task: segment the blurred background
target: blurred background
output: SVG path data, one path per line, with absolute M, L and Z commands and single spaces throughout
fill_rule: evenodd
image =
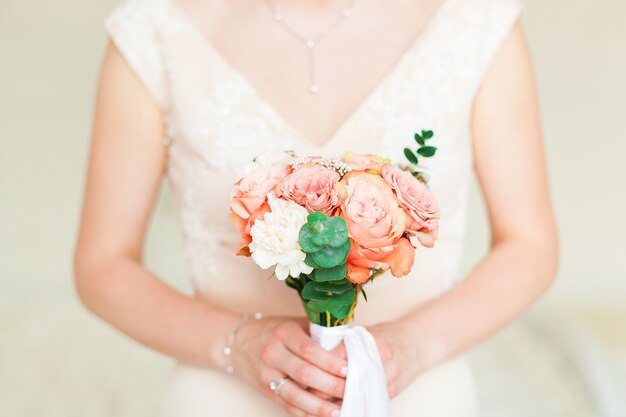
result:
M 161 395 L 172 361 L 137 345 L 85 311 L 74 294 L 71 269 L 71 256 L 77 229 L 98 70 L 105 43 L 102 21 L 115 5 L 117 0 L 88 1 L 68 0 L 33 1 L 0 0 L 0 267 L 0 416 L 14 417 L 138 417 L 159 415 Z M 562 257 L 558 279 L 549 293 L 519 320 L 471 353 L 485 416 L 573 416 L 626 417 L 626 254 L 626 0 L 527 0 L 523 20 L 535 64 L 540 92 L 552 188 L 562 241 Z M 164 186 L 147 241 L 146 258 L 149 267 L 178 288 L 190 292 L 183 261 L 180 235 L 168 188 Z M 472 194 L 465 271 L 484 253 L 487 247 L 488 227 L 477 189 Z

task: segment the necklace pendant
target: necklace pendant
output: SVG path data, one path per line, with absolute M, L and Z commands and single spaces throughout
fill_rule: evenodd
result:
M 309 48 L 314 48 L 316 45 L 314 40 L 310 39 L 308 39 L 305 44 Z
M 319 93 L 320 87 L 319 89 L 319 85 L 315 84 L 311 84 L 309 87 L 309 91 L 311 94 L 315 94 Z

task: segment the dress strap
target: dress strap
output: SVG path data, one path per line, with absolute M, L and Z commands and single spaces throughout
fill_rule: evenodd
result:
M 169 95 L 160 29 L 168 14 L 167 0 L 122 0 L 103 22 L 106 33 L 128 63 L 133 71 L 162 110 L 169 110 Z
M 504 41 L 511 31 L 523 12 L 523 2 L 520 0 L 482 0 L 485 10 L 483 26 L 484 36 L 482 50 L 482 64 L 483 72 L 487 71 L 497 52 Z

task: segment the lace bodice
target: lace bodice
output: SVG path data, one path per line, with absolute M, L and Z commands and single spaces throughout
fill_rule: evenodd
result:
M 228 193 L 231 185 L 244 171 L 254 157 L 260 154 L 293 150 L 300 154 L 337 155 L 349 150 L 382 154 L 394 160 L 403 160 L 402 149 L 411 145 L 414 132 L 426 127 L 436 132 L 437 156 L 427 161 L 432 187 L 441 207 L 440 237 L 434 249 L 418 249 L 413 270 L 410 275 L 399 280 L 386 276 L 375 281 L 368 290 L 369 302 L 357 311 L 357 320 L 368 322 L 392 318 L 447 289 L 456 280 L 463 243 L 467 193 L 473 166 L 470 125 L 472 106 L 475 95 L 495 53 L 521 11 L 520 0 L 445 0 L 420 37 L 406 52 L 400 61 L 327 143 L 319 146 L 305 139 L 266 102 L 262 99 L 242 74 L 232 68 L 191 23 L 172 0 L 124 0 L 107 19 L 105 25 L 108 34 L 163 111 L 169 135 L 167 177 L 173 192 L 184 238 L 187 263 L 197 291 L 209 300 L 236 310 L 302 314 L 297 298 L 283 283 L 267 279 L 269 272 L 260 270 L 250 259 L 234 256 L 240 237 L 228 221 Z

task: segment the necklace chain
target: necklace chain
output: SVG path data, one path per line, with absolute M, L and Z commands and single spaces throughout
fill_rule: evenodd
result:
M 274 21 L 297 41 L 306 47 L 308 60 L 310 80 L 309 88 L 309 92 L 316 95 L 320 90 L 316 74 L 316 69 L 315 50 L 318 44 L 330 33 L 342 23 L 347 18 L 351 16 L 351 10 L 356 0 L 349 0 L 349 3 L 341 11 L 341 12 L 325 30 L 313 36 L 309 37 L 303 35 L 293 28 L 286 20 L 283 13 L 279 11 L 271 0 L 265 0 L 271 12 Z

